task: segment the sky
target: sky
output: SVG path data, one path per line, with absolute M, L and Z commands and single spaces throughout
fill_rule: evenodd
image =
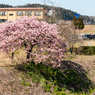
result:
M 53 4 L 55 6 L 64 8 L 78 13 L 81 15 L 94 16 L 95 16 L 95 0 L 50 0 L 51 1 Z M 44 0 L 1 0 L 0 3 L 1 4 L 8 4 L 14 6 L 20 5 L 31 4 L 44 4 Z M 46 0 L 46 4 L 49 5 L 50 5 L 52 4 L 48 2 L 49 0 L 48 0 Z

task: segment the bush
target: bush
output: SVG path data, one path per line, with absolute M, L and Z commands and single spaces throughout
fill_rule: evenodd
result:
M 90 55 L 95 55 L 95 46 L 83 46 L 78 48 L 79 52 L 79 54 Z
M 85 82 L 81 77 L 75 70 L 71 69 L 66 69 L 62 71 L 61 70 L 57 68 L 53 68 L 49 66 L 45 65 L 41 63 L 40 64 L 36 64 L 32 61 L 30 64 L 26 64 L 25 69 L 27 70 L 28 74 L 32 79 L 32 81 L 37 83 L 41 83 L 42 87 L 42 88 L 46 93 L 46 91 L 51 92 L 52 92 L 51 89 L 52 88 L 54 88 L 54 94 L 59 95 L 63 95 L 67 94 L 65 92 L 65 90 L 69 90 L 71 92 L 77 92 L 77 93 L 81 92 L 85 91 L 83 92 L 88 92 L 88 91 L 90 88 L 91 81 L 89 80 L 85 74 L 84 75 L 86 76 L 84 76 L 88 81 Z

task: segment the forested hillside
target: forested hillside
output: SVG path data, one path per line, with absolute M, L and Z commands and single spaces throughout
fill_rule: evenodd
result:
M 74 18 L 74 14 L 77 13 L 70 10 L 65 9 L 60 7 L 55 7 L 56 13 L 57 13 L 56 16 L 57 19 L 70 20 L 72 20 Z M 29 4 L 18 6 L 14 6 L 10 5 L 0 4 L 0 8 L 4 8 L 15 7 L 25 7 L 23 8 L 28 7 L 40 7 L 51 8 L 51 6 L 45 5 L 46 6 L 39 4 Z M 84 20 L 88 22 L 91 22 L 89 21 L 93 22 L 93 19 L 88 16 L 86 16 L 80 15 L 80 17 Z
M 14 7 L 12 5 L 2 4 L 0 4 L 0 8 L 9 8 Z

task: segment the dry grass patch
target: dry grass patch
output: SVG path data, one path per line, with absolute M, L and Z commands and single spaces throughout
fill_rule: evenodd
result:
M 85 25 L 83 30 L 79 31 L 83 34 L 95 34 L 95 25 Z
M 26 61 L 26 56 L 25 51 L 24 51 L 20 49 L 19 50 L 15 52 L 13 60 L 12 61 L 12 57 L 11 53 L 9 54 L 4 53 L 0 53 L 0 66 L 7 66 L 12 65 L 25 63 Z

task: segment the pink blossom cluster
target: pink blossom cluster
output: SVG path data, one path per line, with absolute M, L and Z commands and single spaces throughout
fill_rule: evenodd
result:
M 66 51 L 66 47 L 69 46 L 65 43 L 63 38 L 60 38 L 57 26 L 56 24 L 50 24 L 44 21 L 40 21 L 35 17 L 30 17 L 24 16 L 26 17 L 22 17 L 15 21 L 8 21 L 4 23 L 0 24 L 0 51 L 5 52 L 13 52 L 19 49 L 20 48 L 25 50 L 26 52 L 28 62 L 29 61 L 33 60 L 35 63 L 39 63 L 42 62 L 44 64 L 52 64 L 52 66 L 60 66 L 61 62 L 64 57 L 64 52 Z

